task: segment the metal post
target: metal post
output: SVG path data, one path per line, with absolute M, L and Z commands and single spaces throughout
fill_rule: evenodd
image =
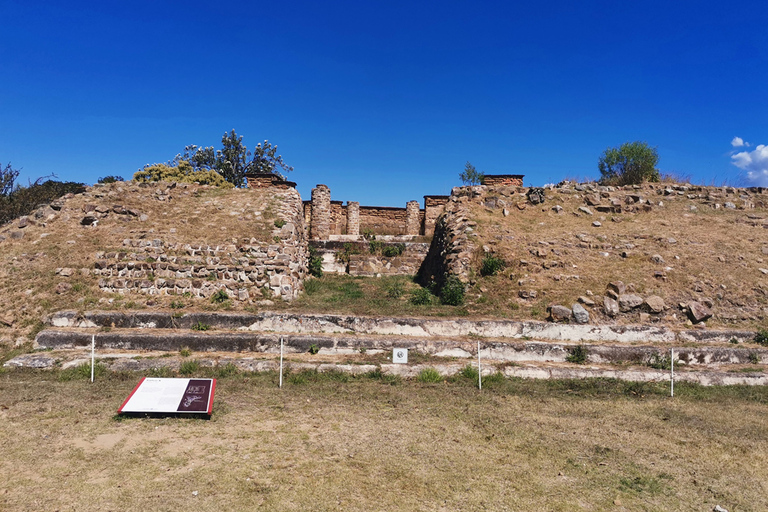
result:
M 478 384 L 480 391 L 482 388 L 482 380 L 481 376 L 482 372 L 481 368 L 480 351 L 480 343 L 478 340 L 477 345 L 478 367 Z
M 95 353 L 95 335 L 92 335 L 92 341 L 91 362 L 91 383 L 95 382 L 94 381 L 94 377 Z
M 674 397 L 674 349 L 671 349 L 670 353 L 671 353 L 670 359 L 671 369 L 671 373 L 670 382 L 671 386 L 670 390 L 671 394 L 671 397 Z
M 280 354 L 279 375 L 279 388 L 282 388 L 283 374 L 283 338 L 281 335 L 280 340 Z

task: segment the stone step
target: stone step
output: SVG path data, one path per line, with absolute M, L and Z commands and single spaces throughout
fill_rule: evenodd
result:
M 199 369 L 221 369 L 228 374 L 228 368 L 251 372 L 278 371 L 279 364 L 274 354 L 194 354 L 189 357 L 174 356 L 165 358 L 162 352 L 144 353 L 137 357 L 134 352 L 97 352 L 98 362 L 113 371 L 151 371 L 182 372 L 184 363 L 195 362 Z M 554 379 L 583 379 L 590 378 L 613 379 L 637 382 L 670 382 L 670 371 L 638 367 L 611 367 L 604 365 L 571 365 L 559 363 L 536 362 L 521 364 L 505 362 L 483 361 L 481 368 L 483 377 L 498 373 L 509 378 Z M 395 375 L 405 378 L 416 378 L 425 368 L 433 368 L 446 377 L 458 374 L 468 365 L 477 367 L 476 360 L 436 362 L 407 364 L 378 363 L 365 361 L 339 362 L 310 359 L 306 353 L 284 361 L 284 371 L 292 372 L 309 371 L 325 372 L 334 371 L 358 375 L 377 371 L 385 375 Z M 757 371 L 738 371 L 694 370 L 683 366 L 675 369 L 675 381 L 694 383 L 706 386 L 719 385 L 768 385 L 768 374 Z M 17 368 L 28 367 L 42 369 L 58 367 L 65 369 L 89 363 L 88 350 L 77 349 L 48 352 L 40 352 L 18 356 L 5 363 L 4 367 Z M 192 371 L 204 375 L 205 371 L 198 370 Z
M 125 328 L 188 329 L 200 323 L 218 329 L 235 329 L 245 331 L 305 334 L 322 334 L 345 333 L 418 337 L 424 338 L 470 336 L 493 338 L 529 339 L 550 341 L 667 344 L 699 343 L 718 344 L 751 343 L 754 337 L 753 331 L 692 329 L 678 330 L 663 326 L 649 325 L 584 325 L 529 321 L 378 317 L 324 314 L 308 314 L 265 312 L 256 314 L 238 313 L 194 312 L 189 313 L 142 311 L 125 312 L 93 311 L 82 313 L 74 311 L 63 311 L 52 314 L 46 322 L 53 327 L 91 328 L 96 327 Z
M 271 333 L 219 330 L 201 332 L 189 330 L 155 329 L 112 329 L 108 331 L 81 329 L 45 329 L 37 335 L 35 342 L 38 349 L 66 349 L 91 346 L 92 337 L 98 350 L 155 350 L 176 352 L 184 348 L 197 352 L 239 352 L 278 353 L 282 338 L 285 353 L 294 354 L 314 351 L 322 355 L 343 356 L 362 353 L 379 353 L 397 348 L 405 348 L 422 355 L 469 360 L 476 359 L 479 350 L 481 359 L 502 362 L 536 361 L 541 362 L 564 362 L 578 350 L 586 350 L 586 362 L 598 364 L 657 364 L 670 356 L 670 349 L 674 349 L 675 360 L 681 365 L 692 366 L 755 364 L 768 364 L 768 349 L 730 346 L 678 346 L 669 343 L 662 346 L 572 342 L 568 343 L 509 339 L 473 339 L 392 335 Z

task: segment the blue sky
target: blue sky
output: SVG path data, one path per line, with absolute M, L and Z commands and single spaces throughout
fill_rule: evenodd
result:
M 318 182 L 330 186 L 334 200 L 360 200 L 361 204 L 398 206 L 427 194 L 448 194 L 468 160 L 482 172 L 525 174 L 525 185 L 540 185 L 568 178 L 598 177 L 597 160 L 604 149 L 640 139 L 658 148 L 661 172 L 689 175 L 695 183 L 768 185 L 768 65 L 768 5 L 764 2 L 571 2 L 374 2 L 90 2 L 0 1 L 3 28 L 0 57 L 0 161 L 22 169 L 22 182 L 53 173 L 60 179 L 90 183 L 107 174 L 128 177 L 145 164 L 168 161 L 189 144 L 219 146 L 223 132 L 235 129 L 249 147 L 268 138 L 295 170 L 290 176 L 305 199 Z

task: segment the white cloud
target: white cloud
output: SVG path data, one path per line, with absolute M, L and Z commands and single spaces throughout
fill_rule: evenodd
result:
M 768 187 L 768 146 L 761 144 L 751 151 L 741 151 L 731 155 L 732 163 L 737 167 L 745 172 L 745 178 L 749 186 L 757 186 Z
M 742 138 L 735 136 L 731 142 L 731 145 L 734 147 L 741 147 L 745 145 L 745 144 Z

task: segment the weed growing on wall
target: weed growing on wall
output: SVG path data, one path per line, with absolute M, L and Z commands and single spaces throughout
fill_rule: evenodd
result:
M 309 249 L 309 255 L 308 270 L 309 274 L 315 277 L 322 277 L 323 273 L 322 266 L 322 257 L 320 257 L 317 251 L 314 247 L 310 246 Z
M 383 248 L 382 251 L 383 256 L 388 257 L 396 257 L 402 255 L 405 250 L 405 244 L 401 243 L 398 243 L 394 245 L 388 245 Z
M 569 349 L 569 354 L 566 358 L 567 362 L 578 364 L 584 364 L 587 362 L 588 354 L 588 349 L 583 345 L 579 345 Z
M 228 294 L 227 293 L 223 288 L 219 290 L 211 296 L 211 302 L 216 304 L 220 304 L 228 300 L 229 298 Z

